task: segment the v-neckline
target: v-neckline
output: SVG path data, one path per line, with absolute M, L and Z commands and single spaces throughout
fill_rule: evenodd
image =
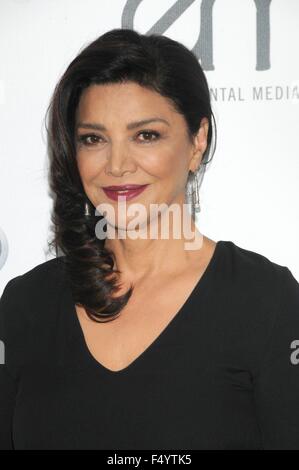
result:
M 139 365 L 146 357 L 150 355 L 153 351 L 172 330 L 177 324 L 179 320 L 183 319 L 184 313 L 188 311 L 188 309 L 196 295 L 202 290 L 212 272 L 220 251 L 220 249 L 224 242 L 223 240 L 217 241 L 211 258 L 206 268 L 194 285 L 190 293 L 175 315 L 172 318 L 164 328 L 142 352 L 126 366 L 124 368 L 117 370 L 110 369 L 94 357 L 89 348 L 86 341 L 83 330 L 78 317 L 72 293 L 70 287 L 67 288 L 67 308 L 71 318 L 73 330 L 76 338 L 79 342 L 79 346 L 85 357 L 84 358 L 87 362 L 106 373 L 112 376 L 119 376 L 128 373 Z

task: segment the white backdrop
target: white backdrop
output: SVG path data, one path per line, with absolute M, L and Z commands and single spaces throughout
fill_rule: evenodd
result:
M 298 56 L 299 34 L 299 0 L 161 0 L 0 0 L 0 273 L 0 292 L 10 279 L 51 258 L 46 252 L 49 232 L 51 200 L 48 193 L 47 174 L 47 160 L 44 121 L 46 109 L 55 85 L 69 63 L 82 48 L 108 30 L 118 27 L 131 27 L 142 33 L 157 32 L 179 41 L 191 49 L 195 48 L 210 85 L 212 104 L 218 130 L 217 149 L 212 163 L 206 172 L 201 189 L 201 210 L 198 220 L 198 226 L 202 233 L 215 240 L 231 240 L 239 246 L 262 254 L 275 262 L 289 267 L 299 281 L 299 61 Z

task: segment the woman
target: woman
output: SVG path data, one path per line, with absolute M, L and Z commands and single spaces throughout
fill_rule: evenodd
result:
M 214 241 L 200 234 L 195 225 L 195 212 L 199 209 L 198 190 L 212 146 L 212 114 L 207 81 L 197 59 L 185 46 L 164 36 L 145 36 L 131 30 L 115 29 L 104 34 L 81 51 L 68 67 L 56 87 L 49 108 L 48 145 L 50 161 L 50 185 L 54 198 L 52 221 L 54 237 L 49 243 L 60 255 L 9 281 L 1 298 L 0 332 L 5 348 L 5 361 L 0 370 L 0 447 L 12 449 L 299 449 L 299 367 L 298 363 L 299 323 L 299 285 L 288 268 L 228 241 Z M 179 209 L 170 220 L 166 237 L 161 236 L 162 226 L 173 207 Z M 193 204 L 191 221 L 184 211 L 186 201 Z M 134 225 L 133 204 L 140 209 L 138 223 Z M 188 221 L 193 235 L 193 246 L 185 230 Z M 151 207 L 163 204 L 161 212 L 151 214 Z M 159 230 L 159 237 L 149 236 L 151 227 Z M 118 188 L 125 185 L 137 185 L 138 189 L 127 188 Z

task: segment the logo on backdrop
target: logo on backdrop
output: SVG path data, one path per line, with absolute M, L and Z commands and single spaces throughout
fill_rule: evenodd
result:
M 0 227 L 0 268 L 1 270 L 7 260 L 8 254 L 8 243 L 7 238 L 5 234 Z
M 213 58 L 213 6 L 217 0 L 202 0 L 200 6 L 200 16 L 198 20 L 200 23 L 200 32 L 196 43 L 192 51 L 200 61 L 203 69 L 209 71 L 215 69 Z M 273 0 L 247 0 L 252 2 L 256 9 L 256 70 L 268 70 L 270 67 L 270 5 Z M 196 0 L 177 0 L 161 17 L 150 29 L 146 34 L 163 34 Z M 137 9 L 143 0 L 127 0 L 123 10 L 121 21 L 122 28 L 134 29 L 134 19 Z
M 299 84 L 297 80 L 289 84 L 277 85 L 257 84 L 248 84 L 248 88 L 242 87 L 222 86 L 215 86 L 210 89 L 211 97 L 214 101 L 240 102 L 248 100 L 259 102 L 262 101 L 284 100 L 289 101 L 295 104 L 299 104 Z M 256 71 L 266 71 L 271 68 L 270 59 L 270 8 L 272 0 L 246 0 L 255 8 L 256 16 L 255 24 L 251 25 L 252 34 L 256 34 L 255 40 L 256 46 Z M 213 51 L 213 7 L 217 0 L 197 0 L 199 5 L 198 18 L 198 22 L 200 25 L 200 32 L 192 51 L 200 61 L 203 70 L 207 71 L 211 71 L 215 70 Z M 177 0 L 153 25 L 145 34 L 162 34 L 181 17 L 184 13 L 196 0 Z M 127 0 L 122 12 L 121 23 L 122 28 L 134 29 L 134 20 L 138 7 L 142 4 L 143 0 Z

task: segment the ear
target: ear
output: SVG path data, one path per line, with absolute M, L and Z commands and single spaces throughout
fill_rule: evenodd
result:
M 194 138 L 194 142 L 192 147 L 193 149 L 190 162 L 189 163 L 189 171 L 195 172 L 199 168 L 202 158 L 203 154 L 207 147 L 207 137 L 208 133 L 209 123 L 208 119 L 205 116 L 201 121 L 200 127 L 198 132 Z

